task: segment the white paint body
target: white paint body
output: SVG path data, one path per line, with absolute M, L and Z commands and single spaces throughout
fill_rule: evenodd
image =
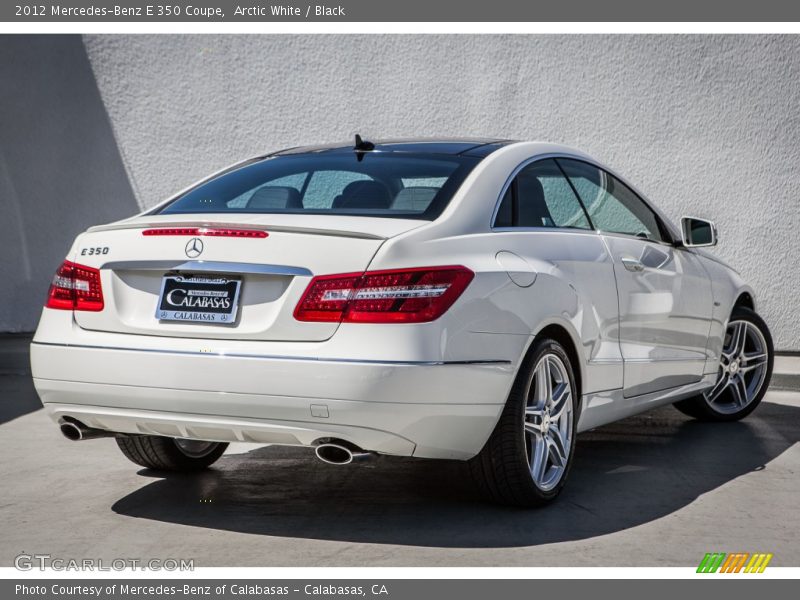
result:
M 538 157 L 565 156 L 597 164 L 592 158 L 570 148 L 533 142 L 512 144 L 495 151 L 476 166 L 438 219 L 430 221 L 316 215 L 141 215 L 110 225 L 93 228 L 78 237 L 66 258 L 101 270 L 106 309 L 96 313 L 45 309 L 31 348 L 32 370 L 37 391 L 53 420 L 69 416 L 97 429 L 205 440 L 311 445 L 320 438 L 341 438 L 369 451 L 408 456 L 467 459 L 478 453 L 492 432 L 529 346 L 545 327 L 558 326 L 574 345 L 581 392 L 579 432 L 701 392 L 715 382 L 727 319 L 739 295 L 754 293 L 732 270 L 704 252 L 628 236 L 564 229 L 492 229 L 494 208 L 511 174 L 522 164 Z M 291 315 L 312 275 L 247 274 L 242 277 L 241 325 L 231 329 L 205 324 L 163 323 L 156 320 L 154 302 L 164 272 L 124 265 L 172 259 L 183 262 L 186 237 L 141 237 L 142 228 L 174 223 L 263 225 L 270 233 L 266 240 L 207 238 L 204 258 L 220 262 L 262 264 L 305 269 L 313 275 L 441 265 L 465 265 L 476 276 L 452 307 L 439 320 L 417 324 L 312 323 L 296 321 Z M 640 256 L 645 270 L 634 273 L 621 267 L 621 255 Z M 84 256 L 83 248 L 110 247 L 108 255 Z

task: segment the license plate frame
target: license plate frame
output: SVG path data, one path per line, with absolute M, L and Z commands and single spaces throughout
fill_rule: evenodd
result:
M 172 322 L 226 325 L 234 324 L 237 317 L 242 281 L 239 277 L 199 274 L 180 274 L 170 273 L 163 276 L 155 316 L 160 322 Z

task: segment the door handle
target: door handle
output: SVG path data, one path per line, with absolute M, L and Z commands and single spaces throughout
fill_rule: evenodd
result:
M 630 271 L 635 272 L 640 272 L 644 270 L 644 266 L 641 261 L 632 257 L 622 256 L 621 261 L 625 268 Z

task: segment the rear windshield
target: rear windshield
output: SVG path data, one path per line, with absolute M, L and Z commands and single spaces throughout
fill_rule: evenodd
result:
M 389 153 L 348 153 L 322 153 L 281 156 L 260 160 L 227 172 L 201 184 L 159 210 L 160 214 L 216 213 L 323 214 L 404 218 L 433 220 L 442 212 L 464 179 L 480 160 L 474 157 Z

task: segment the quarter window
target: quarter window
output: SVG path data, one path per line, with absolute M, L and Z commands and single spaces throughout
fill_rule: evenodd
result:
M 555 161 L 551 159 L 545 159 L 524 167 L 516 176 L 507 190 L 501 203 L 495 221 L 494 227 L 520 227 L 527 228 L 548 227 L 590 229 L 591 225 L 577 197 Z
M 663 231 L 658 218 L 642 199 L 627 186 L 609 173 L 590 164 L 575 160 L 558 158 L 558 162 L 568 177 L 581 199 L 595 227 L 604 232 L 625 234 L 658 241 L 665 241 L 666 237 Z

